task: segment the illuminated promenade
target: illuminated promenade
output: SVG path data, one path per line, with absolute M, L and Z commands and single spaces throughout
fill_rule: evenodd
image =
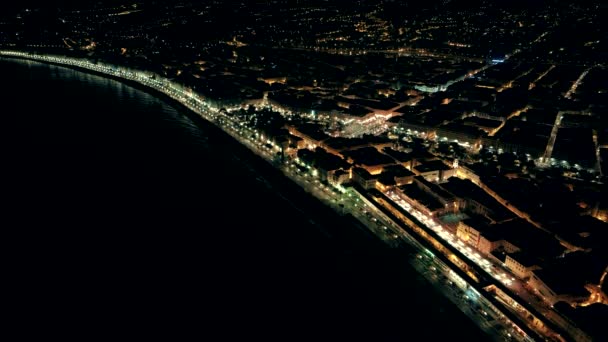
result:
M 323 185 L 315 175 L 298 171 L 293 162 L 275 163 L 276 155 L 272 149 L 267 146 L 269 142 L 263 139 L 263 135 L 248 127 L 237 118 L 221 114 L 218 109 L 208 104 L 205 99 L 191 90 L 150 72 L 132 70 L 118 66 L 69 57 L 51 56 L 12 51 L 0 51 L 0 56 L 22 58 L 37 61 L 79 68 L 138 83 L 168 96 L 217 126 L 257 154 L 282 170 L 284 174 L 326 204 L 343 213 L 349 213 L 363 223 L 375 234 L 392 246 L 406 244 L 417 252 L 410 262 L 415 268 L 480 327 L 496 340 L 534 341 L 534 339 L 515 323 L 470 283 L 466 279 L 459 270 L 452 270 L 453 265 L 436 256 L 428 249 L 433 247 L 422 244 L 412 235 L 409 226 L 416 223 L 400 220 L 383 212 L 377 203 L 373 203 L 355 189 L 340 187 L 336 189 Z

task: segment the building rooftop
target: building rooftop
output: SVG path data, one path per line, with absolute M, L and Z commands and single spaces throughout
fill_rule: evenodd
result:
M 483 190 L 469 180 L 465 180 L 455 177 L 450 177 L 447 182 L 442 184 L 441 186 L 459 198 L 473 200 L 491 210 L 491 214 L 487 215 L 495 221 L 500 222 L 514 217 L 515 215 L 505 208 L 492 197 Z
M 384 147 L 382 151 L 396 160 L 397 162 L 404 163 L 411 161 L 413 158 L 411 154 L 409 153 L 404 152 L 396 150 L 390 147 Z
M 554 268 L 548 269 L 542 268 L 544 269 L 535 270 L 532 272 L 557 295 L 562 295 L 585 296 L 590 293 L 584 288 L 585 282 L 578 274 L 572 274 L 563 270 Z
M 392 174 L 383 172 L 383 173 L 380 174 L 378 180 L 382 185 L 387 186 L 391 186 L 396 185 L 395 177 Z
M 490 253 L 496 258 L 503 263 L 506 261 L 507 254 L 503 251 L 498 249 L 496 249 Z
M 339 169 L 335 171 L 334 174 L 336 177 L 340 177 L 340 176 L 348 174 L 349 172 L 346 171 L 341 169 Z
M 600 303 L 596 303 L 586 306 L 578 306 L 574 308 L 569 304 L 565 302 L 559 302 L 554 305 L 554 309 L 561 315 L 564 316 L 575 323 L 580 328 L 581 328 L 592 337 L 594 341 L 608 341 L 608 331 L 606 328 L 606 322 L 608 322 L 608 306 Z
M 376 148 L 372 147 L 365 147 L 354 150 L 346 151 L 342 153 L 346 156 L 352 158 L 355 164 L 360 164 L 368 166 L 385 165 L 394 163 L 394 160 L 386 155 L 379 152 Z
M 523 250 L 530 255 L 537 257 L 543 260 L 550 260 L 562 255 L 565 249 L 556 238 L 534 226 L 523 219 L 517 218 L 496 225 L 504 239 Z
M 532 256 L 524 252 L 519 252 L 511 254 L 507 256 L 513 259 L 525 267 L 530 267 L 538 264 L 538 260 Z
M 463 220 L 462 219 L 462 223 L 467 225 L 472 228 L 476 230 L 485 238 L 490 241 L 498 241 L 502 239 L 500 232 L 495 225 L 491 225 L 489 221 L 485 218 L 481 216 L 476 215 L 472 215 L 472 216 Z
M 398 164 L 397 165 L 393 165 L 387 166 L 383 168 L 383 174 L 385 173 L 389 174 L 394 177 L 405 177 L 412 176 L 415 174 L 403 166 Z
M 513 144 L 527 148 L 531 151 L 544 152 L 551 133 L 552 127 L 549 125 L 532 123 L 534 122 L 523 121 L 524 118 L 513 118 L 515 119 L 508 120 L 503 128 L 496 133 L 493 139 L 488 138 L 488 141 L 495 140 L 500 142 Z
M 326 145 L 337 150 L 342 150 L 367 146 L 374 143 L 384 143 L 388 140 L 386 137 L 378 136 L 366 136 L 363 138 L 354 138 L 336 137 L 332 137 L 324 141 Z
M 354 168 L 353 169 L 353 173 L 357 175 L 365 180 L 370 180 L 377 179 L 378 177 L 378 175 L 373 175 L 369 173 L 366 169 L 360 167 L 356 167 Z
M 400 187 L 406 195 L 415 200 L 430 210 L 433 211 L 444 208 L 444 207 L 439 201 L 429 194 L 422 190 L 415 184 L 407 184 Z
M 452 169 L 440 160 L 433 160 L 431 161 L 425 162 L 422 164 L 414 167 L 415 170 L 421 173 L 422 173 L 439 170 L 448 170 Z
M 464 119 L 463 122 L 464 125 L 471 125 L 476 127 L 491 128 L 496 128 L 500 126 L 501 125 L 501 121 L 491 119 L 476 117 L 478 116 L 472 116 Z
M 438 197 L 446 201 L 450 201 L 454 199 L 454 195 L 439 185 L 428 181 L 423 177 L 421 176 L 417 176 L 414 178 L 416 182 L 423 186 L 427 188 L 434 194 Z
M 555 159 L 562 160 L 567 160 L 571 163 L 577 163 L 587 168 L 591 168 L 596 164 L 595 144 L 593 140 L 593 133 L 591 128 L 579 128 L 561 127 L 558 131 L 552 155 Z
M 608 224 L 591 216 L 573 216 L 568 222 L 563 221 L 553 224 L 547 227 L 557 234 L 561 238 L 575 245 L 585 249 L 601 250 L 605 250 L 604 246 L 608 246 Z M 608 256 L 608 251 L 605 251 L 606 255 Z

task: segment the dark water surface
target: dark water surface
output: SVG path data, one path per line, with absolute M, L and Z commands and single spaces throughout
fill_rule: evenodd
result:
M 12 257 L 22 289 L 32 295 L 22 308 L 44 317 L 54 317 L 68 310 L 72 324 L 129 328 L 129 338 L 163 332 L 173 339 L 186 332 L 198 340 L 305 340 L 430 341 L 441 340 L 470 341 L 484 338 L 477 328 L 408 266 L 404 252 L 386 248 L 352 222 L 331 212 L 213 127 L 184 116 L 181 110 L 147 93 L 112 80 L 64 68 L 28 62 L 0 59 L 3 90 L 1 94 L 4 143 L 2 159 L 6 222 L 3 229 L 18 232 L 22 238 Z

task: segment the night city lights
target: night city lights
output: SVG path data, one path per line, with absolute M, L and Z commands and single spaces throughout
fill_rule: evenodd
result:
M 187 306 L 201 307 L 225 340 L 394 341 L 455 340 L 587 342 L 608 340 L 608 119 L 608 32 L 601 24 L 608 7 L 603 1 L 379 0 L 305 0 L 215 1 L 211 0 L 71 1 L 48 0 L 7 5 L 0 13 L 0 70 L 12 88 L 3 95 L 7 116 L 34 117 L 33 123 L 13 130 L 20 138 L 3 164 L 15 166 L 15 201 L 23 227 L 53 227 L 66 236 L 48 238 L 40 259 L 67 252 L 69 262 L 57 261 L 72 278 L 84 269 L 117 286 L 117 299 L 130 297 L 121 289 L 132 280 L 137 297 L 161 302 L 158 317 L 179 311 L 179 321 L 208 320 L 180 309 Z M 97 290 L 85 291 L 78 298 L 95 297 L 109 287 L 94 282 Z M 113 310 L 120 311 L 127 301 L 117 300 Z

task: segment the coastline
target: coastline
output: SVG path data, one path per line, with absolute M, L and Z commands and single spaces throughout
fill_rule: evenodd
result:
M 77 66 L 36 60 L 23 57 L 8 57 L 0 55 L 0 57 L 12 58 L 62 67 L 114 80 L 125 84 L 150 95 L 156 97 L 169 104 L 190 120 L 198 127 L 203 128 L 207 133 L 211 133 L 211 139 L 215 139 L 229 147 L 231 151 L 238 155 L 240 162 L 248 166 L 250 170 L 262 171 L 260 177 L 264 179 L 267 185 L 280 187 L 279 193 L 298 194 L 297 198 L 286 198 L 293 206 L 298 205 L 313 208 L 313 211 L 329 217 L 334 216 L 339 217 L 343 224 L 333 226 L 344 235 L 344 227 L 352 226 L 357 228 L 372 244 L 384 245 L 379 238 L 368 230 L 350 214 L 341 215 L 333 210 L 312 194 L 308 192 L 288 177 L 284 173 L 247 146 L 241 143 L 225 130 L 196 113 L 179 101 L 160 91 L 135 81 Z M 272 179 L 272 184 L 268 182 L 267 178 Z
M 232 152 L 236 152 L 244 164 L 249 165 L 251 170 L 261 170 L 262 178 L 271 178 L 274 186 L 283 188 L 278 192 L 291 194 L 296 193 L 300 195 L 296 198 L 285 198 L 295 207 L 296 205 L 312 208 L 314 212 L 321 213 L 325 216 L 333 216 L 340 217 L 341 225 L 334 225 L 336 232 L 342 235 L 346 233 L 344 227 L 353 226 L 374 245 L 381 246 L 386 245 L 376 235 L 371 232 L 350 214 L 341 215 L 325 204 L 315 196 L 307 191 L 291 179 L 269 161 L 265 159 L 246 145 L 241 143 L 229 133 L 217 125 L 193 111 L 184 104 L 161 91 L 145 85 L 136 81 L 78 66 L 44 61 L 17 56 L 4 56 L 0 54 L 0 57 L 17 59 L 25 61 L 29 61 L 62 67 L 117 81 L 149 94 L 166 102 L 178 110 L 180 114 L 185 116 L 197 126 L 212 134 L 212 139 L 216 139 L 229 146 Z
M 180 109 L 180 113 L 185 115 L 194 122 L 197 126 L 202 125 L 213 133 L 213 137 L 216 138 L 230 146 L 231 150 L 235 150 L 249 162 L 245 164 L 253 164 L 253 169 L 258 170 L 263 170 L 261 173 L 271 178 L 273 183 L 276 183 L 283 189 L 277 192 L 292 194 L 296 194 L 307 193 L 303 196 L 297 195 L 298 199 L 304 206 L 314 208 L 314 211 L 325 214 L 329 217 L 340 217 L 339 221 L 345 223 L 335 226 L 336 231 L 333 233 L 352 235 L 352 224 L 359 227 L 366 237 L 364 240 L 371 240 L 364 243 L 369 243 L 372 239 L 378 243 L 371 243 L 379 248 L 387 247 L 378 238 L 355 220 L 347 216 L 340 216 L 332 209 L 324 204 L 312 194 L 308 193 L 296 183 L 290 179 L 280 170 L 274 167 L 269 161 L 262 158 L 249 148 L 235 139 L 228 133 L 213 123 L 198 115 L 182 103 L 159 91 L 134 81 L 84 68 L 58 63 L 53 63 L 36 60 L 32 61 L 45 64 L 51 64 L 84 72 L 98 75 L 105 78 L 110 78 L 143 91 L 147 93 L 165 100 L 172 105 Z M 438 290 L 437 295 L 444 296 Z M 25 60 L 31 60 L 27 58 L 19 58 Z

